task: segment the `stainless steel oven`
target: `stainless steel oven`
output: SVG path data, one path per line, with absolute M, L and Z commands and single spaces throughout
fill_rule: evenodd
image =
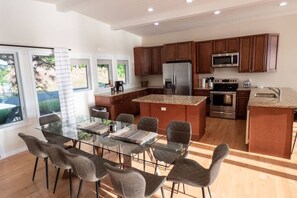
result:
M 225 118 L 234 119 L 236 118 L 236 92 L 228 91 L 211 91 L 210 94 L 210 98 L 211 102 L 210 107 L 210 116 L 213 117 Z
M 212 91 L 210 91 L 210 99 L 211 103 L 210 104 L 210 117 L 226 118 L 231 119 L 235 119 L 236 117 L 236 90 L 238 87 L 238 80 L 236 79 L 215 79 L 214 82 L 214 87 Z

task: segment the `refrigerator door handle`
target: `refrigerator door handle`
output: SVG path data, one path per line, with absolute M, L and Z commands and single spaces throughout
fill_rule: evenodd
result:
M 175 74 L 173 74 L 172 79 L 172 94 L 175 94 Z

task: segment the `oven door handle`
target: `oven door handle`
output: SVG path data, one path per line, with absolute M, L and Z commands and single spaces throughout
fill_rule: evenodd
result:
M 226 94 L 228 95 L 232 94 L 236 94 L 236 92 L 227 91 L 229 92 L 225 91 L 210 91 L 210 94 L 215 94 L 226 95 Z
M 215 110 L 211 111 L 214 113 L 225 114 L 233 114 L 235 112 L 231 113 L 233 112 L 229 112 L 217 111 L 213 111 Z

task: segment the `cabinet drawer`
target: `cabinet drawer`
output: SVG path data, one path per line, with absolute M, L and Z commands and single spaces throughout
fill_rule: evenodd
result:
M 193 92 L 195 96 L 210 96 L 210 90 L 194 90 Z
M 250 94 L 250 90 L 242 91 L 243 90 L 239 91 L 236 92 L 238 98 L 239 97 L 247 97 L 248 98 Z

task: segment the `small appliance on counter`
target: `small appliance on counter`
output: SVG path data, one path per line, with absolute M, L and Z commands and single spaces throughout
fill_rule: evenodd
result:
M 243 83 L 243 87 L 246 88 L 250 88 L 251 86 L 251 80 L 245 80 Z
M 124 85 L 123 81 L 115 81 L 115 88 L 116 90 L 114 91 L 119 92 L 123 92 L 124 90 L 123 83 Z

